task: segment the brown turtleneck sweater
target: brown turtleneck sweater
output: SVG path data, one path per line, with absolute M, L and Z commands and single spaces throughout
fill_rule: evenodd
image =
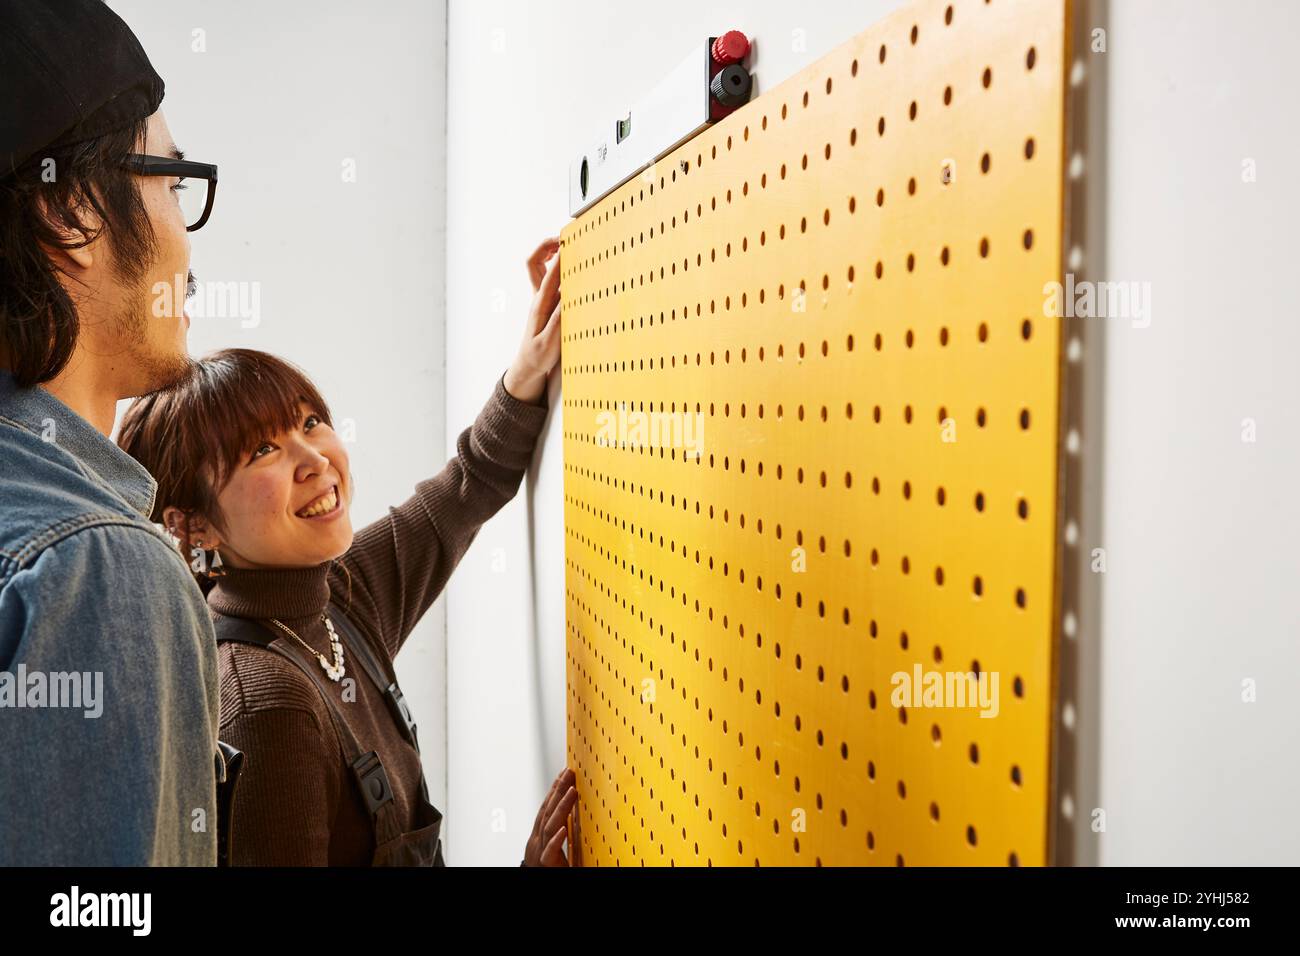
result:
M 330 643 L 320 615 L 329 600 L 342 610 L 390 664 L 419 620 L 435 600 L 480 527 L 516 494 L 546 416 L 546 407 L 526 404 L 511 397 L 500 380 L 474 424 L 458 437 L 457 454 L 438 475 L 419 483 L 411 498 L 356 534 L 352 548 L 337 561 L 310 568 L 257 571 L 230 569 L 207 596 L 211 611 L 216 615 L 279 620 L 330 660 Z M 374 847 L 370 818 L 350 776 L 327 707 L 315 685 L 300 669 L 275 653 L 251 644 L 220 645 L 220 738 L 247 755 L 235 797 L 233 865 L 370 865 Z M 419 801 L 420 757 L 401 734 L 378 689 L 345 649 L 346 678 L 355 678 L 356 700 L 342 708 L 362 749 L 375 749 L 386 768 L 405 829 L 413 829 Z

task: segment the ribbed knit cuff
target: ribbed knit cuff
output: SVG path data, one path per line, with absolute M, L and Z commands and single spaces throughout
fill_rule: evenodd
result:
M 549 411 L 544 392 L 540 404 L 527 403 L 514 398 L 504 387 L 504 373 L 496 381 L 491 397 L 480 413 L 478 423 L 487 425 L 489 433 L 499 435 L 525 435 L 530 439 L 528 446 L 530 451 L 546 420 Z
M 544 410 L 547 408 L 547 392 L 545 386 L 537 403 L 524 402 L 511 395 L 505 387 L 504 382 L 504 371 L 496 384 L 499 386 L 493 391 L 500 393 L 510 403 L 521 408 L 528 409 L 540 408 Z
M 457 453 L 464 465 L 482 480 L 488 481 L 503 498 L 488 514 L 492 513 L 514 495 L 531 461 L 540 435 L 548 415 L 547 407 L 521 402 L 510 395 L 504 388 L 503 376 L 497 379 L 492 392 L 470 428 L 465 429 L 457 438 Z M 436 521 L 441 505 L 430 500 L 429 504 Z

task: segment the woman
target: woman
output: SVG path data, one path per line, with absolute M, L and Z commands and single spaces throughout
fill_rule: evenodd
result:
M 560 352 L 558 239 L 547 239 L 528 261 L 535 291 L 521 348 L 472 427 L 459 435 L 456 458 L 385 517 L 354 534 L 349 513 L 354 487 L 346 450 L 315 387 L 298 369 L 266 353 L 233 349 L 208 356 L 184 384 L 133 402 L 124 419 L 118 443 L 152 472 L 159 484 L 153 517 L 172 533 L 205 588 L 218 635 L 221 703 L 220 737 L 247 757 L 235 793 L 229 862 L 235 865 L 441 865 L 440 814 L 427 800 L 414 726 L 393 676 L 392 660 L 440 591 L 483 522 L 514 497 L 546 416 L 544 386 Z M 524 865 L 565 865 L 565 822 L 578 797 L 567 768 L 552 785 L 527 845 Z

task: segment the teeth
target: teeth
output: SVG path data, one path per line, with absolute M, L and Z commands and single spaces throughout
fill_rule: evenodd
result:
M 332 490 L 308 507 L 298 512 L 298 516 L 308 518 L 328 513 L 334 510 L 337 505 L 337 490 Z

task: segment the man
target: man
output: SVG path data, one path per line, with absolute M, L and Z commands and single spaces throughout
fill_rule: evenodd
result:
M 188 275 L 190 248 L 176 175 L 162 175 L 180 158 L 159 108 L 164 87 L 130 29 L 99 0 L 0 0 L 0 320 L 0 865 L 211 865 L 216 862 L 217 674 L 215 638 L 203 598 L 178 551 L 148 520 L 156 486 L 146 470 L 109 441 L 117 402 L 173 383 L 189 372 L 183 302 L 151 294 L 156 284 L 174 287 Z

